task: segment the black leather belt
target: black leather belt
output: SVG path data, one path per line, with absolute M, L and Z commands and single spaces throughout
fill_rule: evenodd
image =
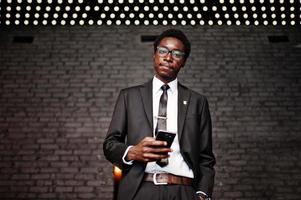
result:
M 187 177 L 179 176 L 167 173 L 145 173 L 144 178 L 143 180 L 145 181 L 152 182 L 156 185 L 165 185 L 172 184 L 183 185 L 187 185 L 191 186 L 193 181 L 193 179 Z

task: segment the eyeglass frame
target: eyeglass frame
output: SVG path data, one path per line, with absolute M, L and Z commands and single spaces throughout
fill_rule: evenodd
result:
M 184 58 L 185 56 L 185 52 L 184 52 L 180 50 L 175 49 L 171 50 L 170 51 L 167 47 L 161 46 L 157 46 L 156 50 L 157 50 L 159 56 L 161 57 L 165 57 L 169 54 L 171 54 L 172 58 L 178 60 L 180 60 Z M 162 48 L 168 51 L 166 55 L 163 55 L 158 52 L 158 51 L 161 47 Z M 180 58 L 176 57 L 174 54 L 175 51 L 181 53 L 180 55 L 183 57 Z

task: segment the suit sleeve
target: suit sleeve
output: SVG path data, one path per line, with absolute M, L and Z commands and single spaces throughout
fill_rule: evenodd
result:
M 125 96 L 125 92 L 126 91 L 122 90 L 119 95 L 116 103 L 109 128 L 105 139 L 103 145 L 103 149 L 105 157 L 113 164 L 119 167 L 120 169 L 125 170 L 131 166 L 124 164 L 122 158 L 125 152 L 129 145 L 128 146 L 125 142 L 127 133 L 127 112 Z
M 211 119 L 208 102 L 206 98 L 205 97 L 202 107 L 201 112 L 200 133 L 201 134 L 200 141 L 199 167 L 200 177 L 200 178 L 198 182 L 198 189 L 196 190 L 200 191 L 205 192 L 207 195 L 212 196 L 214 181 L 215 172 L 213 167 L 215 164 L 215 159 L 212 148 L 212 124 Z

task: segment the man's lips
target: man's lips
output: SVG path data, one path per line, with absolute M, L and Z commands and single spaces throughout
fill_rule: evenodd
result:
M 162 67 L 166 69 L 168 69 L 172 71 L 174 71 L 174 70 L 170 65 L 164 64 L 160 64 L 160 67 Z

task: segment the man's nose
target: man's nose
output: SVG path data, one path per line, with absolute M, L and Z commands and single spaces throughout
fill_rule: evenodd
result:
M 173 60 L 172 55 L 170 51 L 165 57 L 165 60 L 171 62 L 172 62 L 172 58 Z

